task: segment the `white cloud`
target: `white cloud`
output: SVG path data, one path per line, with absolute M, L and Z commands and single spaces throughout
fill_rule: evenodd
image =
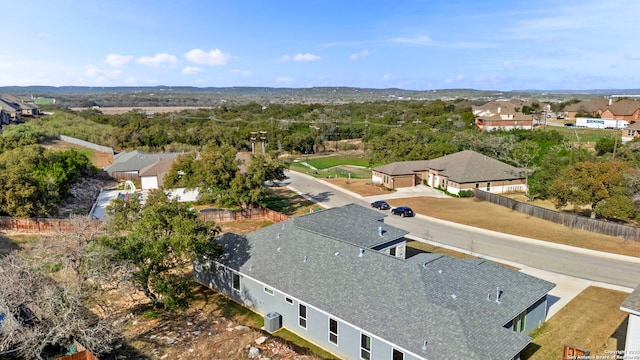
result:
M 391 42 L 402 43 L 412 44 L 417 45 L 422 45 L 433 44 L 434 42 L 427 36 L 423 35 L 419 35 L 411 38 L 403 37 L 401 37 L 390 39 Z
M 203 70 L 202 68 L 198 67 L 187 66 L 180 72 L 183 74 L 189 74 L 187 75 L 197 74 Z
M 104 70 L 99 68 L 92 65 L 88 65 L 85 69 L 85 76 L 95 79 L 93 80 L 98 84 L 110 84 L 117 80 L 122 73 L 120 70 Z
M 305 54 L 299 53 L 293 56 L 286 54 L 277 59 L 277 62 L 286 62 L 291 61 L 302 62 L 315 61 L 323 59 L 319 56 L 313 54 L 307 53 Z
M 383 79 L 386 81 L 395 80 L 399 78 L 400 77 L 395 75 L 389 74 L 384 74 Z
M 194 63 L 201 64 L 217 66 L 225 65 L 233 57 L 228 54 L 224 54 L 221 50 L 217 49 L 209 51 L 208 53 L 200 49 L 195 49 L 190 51 L 185 54 L 185 58 L 189 61 Z
M 127 56 L 115 54 L 110 54 L 105 57 L 105 62 L 112 66 L 117 67 L 123 66 L 129 63 L 133 58 L 133 56 Z
M 156 67 L 160 66 L 164 64 L 168 64 L 172 66 L 175 66 L 177 62 L 177 58 L 174 56 L 166 53 L 157 54 L 152 57 L 147 56 L 136 59 L 136 63 L 149 66 Z
M 370 53 L 369 51 L 365 49 L 357 53 L 352 54 L 349 58 L 351 60 L 357 60 L 366 57 L 370 55 Z
M 240 75 L 243 77 L 249 77 L 253 74 L 251 72 L 247 70 L 233 69 L 232 68 L 231 73 L 234 74 Z
M 515 66 L 511 61 L 507 60 L 506 59 L 503 63 L 503 67 L 506 69 L 514 69 L 515 67 Z
M 305 54 L 297 53 L 293 58 L 294 61 L 314 61 L 321 60 L 321 57 L 313 54 L 308 54 L 310 53 Z
M 461 81 L 467 78 L 466 77 L 466 76 L 462 74 L 460 74 L 456 76 L 457 77 L 447 79 L 446 78 L 445 83 L 450 84 L 448 83 L 453 83 Z
M 287 77 L 277 77 L 275 80 L 276 83 L 291 83 L 295 82 L 295 78 Z

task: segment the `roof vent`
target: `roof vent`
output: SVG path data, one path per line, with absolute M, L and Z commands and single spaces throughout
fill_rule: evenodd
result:
M 457 295 L 455 294 L 451 294 L 451 298 L 454 300 L 458 299 L 457 298 Z
M 427 351 L 427 346 L 428 342 L 426 341 L 424 341 L 421 347 L 421 350 L 425 352 Z
M 251 272 L 253 267 L 252 265 L 251 265 L 248 270 Z
M 280 233 L 277 233 L 277 237 L 279 240 L 280 236 Z
M 281 247 L 278 247 L 277 250 L 279 252 L 281 252 Z
M 282 223 L 282 229 L 286 228 L 285 227 L 285 223 L 283 221 Z
M 424 269 L 425 267 L 425 270 L 428 266 L 428 262 L 424 262 L 422 265 Z
M 340 256 L 340 252 L 335 252 L 334 255 L 335 256 L 337 257 Z
M 304 256 L 303 262 L 306 263 L 308 261 L 308 257 L 306 256 Z
M 492 302 L 491 301 L 490 293 L 487 293 L 486 301 L 487 300 L 488 302 Z
M 438 271 L 439 274 L 442 274 L 443 272 L 442 268 L 441 270 L 440 268 Z
M 359 251 L 359 255 L 357 256 L 362 257 L 363 257 L 364 253 L 364 249 L 362 248 L 360 248 Z
M 498 286 L 496 289 L 496 298 L 495 302 L 499 304 L 501 299 L 501 297 L 503 293 L 503 292 Z
M 380 225 L 378 228 L 378 233 L 380 237 L 382 237 L 384 232 L 382 227 Z

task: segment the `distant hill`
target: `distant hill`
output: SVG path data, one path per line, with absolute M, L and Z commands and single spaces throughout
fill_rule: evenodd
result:
M 256 87 L 172 87 L 168 86 L 134 87 L 32 86 L 22 87 L 18 86 L 0 87 L 0 93 L 11 93 L 17 95 L 50 98 L 56 98 L 56 104 L 63 107 L 76 107 L 99 106 L 105 107 L 120 106 L 219 106 L 227 103 L 238 104 L 254 102 L 264 105 L 270 103 L 342 103 L 387 100 L 449 100 L 462 99 L 487 101 L 503 98 L 536 99 L 543 101 L 562 101 L 573 98 L 585 98 L 615 94 L 640 95 L 640 89 L 565 90 L 488 91 L 471 89 L 407 90 L 392 88 L 384 89 L 341 87 L 284 88 Z

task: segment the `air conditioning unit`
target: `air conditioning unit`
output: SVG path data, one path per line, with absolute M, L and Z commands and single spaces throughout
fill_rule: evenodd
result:
M 264 328 L 267 332 L 271 333 L 276 331 L 281 328 L 282 324 L 282 315 L 276 312 L 270 312 L 265 315 L 264 320 Z

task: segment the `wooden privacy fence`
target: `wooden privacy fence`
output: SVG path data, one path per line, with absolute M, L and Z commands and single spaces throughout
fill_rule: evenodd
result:
M 17 218 L 0 216 L 0 230 L 27 233 L 41 233 L 68 232 L 74 230 L 74 224 L 68 219 L 42 218 Z M 261 220 L 270 221 L 276 223 L 289 219 L 288 216 L 272 210 L 264 208 L 256 208 L 245 210 L 231 210 L 221 209 L 214 211 L 210 211 L 199 213 L 198 216 L 204 221 L 213 221 L 217 223 L 221 223 L 242 220 Z M 97 224 L 101 223 L 101 220 L 93 220 Z
M 217 223 L 221 223 L 240 220 L 265 220 L 277 223 L 289 219 L 288 216 L 272 210 L 264 208 L 251 208 L 253 209 L 239 210 L 218 209 L 202 212 L 197 215 L 204 221 L 213 221 Z
M 622 238 L 628 240 L 640 241 L 640 227 L 636 227 L 623 224 L 580 216 L 575 214 L 565 213 L 545 208 L 522 202 L 503 196 L 475 189 L 474 194 L 476 198 L 494 203 L 528 215 L 550 221 L 570 227 L 611 236 Z
M 0 219 L 0 230 L 30 233 L 41 233 L 64 232 L 68 232 L 74 229 L 74 224 L 67 219 L 41 218 L 18 218 L 1 216 Z

